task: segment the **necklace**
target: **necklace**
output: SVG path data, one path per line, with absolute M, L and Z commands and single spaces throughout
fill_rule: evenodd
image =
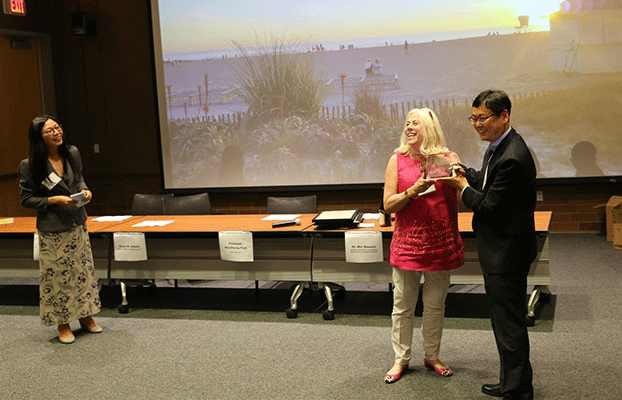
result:
M 64 161 L 62 157 L 59 157 L 59 158 L 55 160 L 49 157 L 48 158 L 49 162 L 51 163 L 54 169 L 59 176 L 63 177 L 64 175 Z

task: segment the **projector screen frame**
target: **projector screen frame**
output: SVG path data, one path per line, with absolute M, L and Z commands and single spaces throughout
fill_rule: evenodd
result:
M 162 191 L 168 193 L 194 193 L 199 192 L 222 193 L 283 193 L 287 192 L 314 193 L 321 191 L 330 191 L 382 190 L 384 182 L 370 183 L 318 184 L 290 185 L 242 186 L 225 186 L 176 188 L 169 184 L 173 181 L 172 172 L 172 164 L 170 156 L 170 142 L 162 139 L 164 135 L 169 135 L 167 112 L 163 54 L 161 37 L 160 12 L 158 0 L 150 0 L 152 50 L 155 75 L 155 93 L 157 97 L 159 134 L 158 138 L 160 153 Z M 619 185 L 622 181 L 622 175 L 606 175 L 604 176 L 574 177 L 549 177 L 537 178 L 537 187 L 568 185 Z

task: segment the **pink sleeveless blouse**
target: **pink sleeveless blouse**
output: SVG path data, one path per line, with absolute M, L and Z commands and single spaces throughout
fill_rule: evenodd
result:
M 402 270 L 431 271 L 447 270 L 459 267 L 464 264 L 464 250 L 458 227 L 457 216 L 457 202 L 455 189 L 446 183 L 436 182 L 434 192 L 413 198 L 405 207 L 395 213 L 395 225 L 388 260 L 392 266 Z M 421 164 L 409 156 L 397 153 L 398 193 L 403 192 L 414 184 L 421 176 Z

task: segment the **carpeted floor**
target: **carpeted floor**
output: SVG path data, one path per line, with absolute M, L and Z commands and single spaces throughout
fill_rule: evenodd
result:
M 498 358 L 490 325 L 486 318 L 481 287 L 454 286 L 449 293 L 441 358 L 455 369 L 453 378 L 442 378 L 423 368 L 420 334 L 416 332 L 410 370 L 397 384 L 384 384 L 381 377 L 392 364 L 393 356 L 389 340 L 391 296 L 387 285 L 348 285 L 345 299 L 336 302 L 336 320 L 324 321 L 320 312 L 326 306 L 320 293 L 302 294 L 298 319 L 287 319 L 283 311 L 289 306 L 290 284 L 261 281 L 258 298 L 252 282 L 179 282 L 182 287 L 174 288 L 172 282 L 158 281 L 156 290 L 129 288 L 130 314 L 118 314 L 119 287 L 103 287 L 101 293 L 105 308 L 95 318 L 105 331 L 97 335 L 76 331 L 76 343 L 64 346 L 57 339 L 55 329 L 39 326 L 36 283 L 4 279 L 0 284 L 0 399 L 386 399 L 492 399 L 479 391 L 482 384 L 498 380 Z M 622 252 L 614 250 L 603 236 L 580 234 L 552 234 L 551 239 L 551 300 L 530 332 L 536 399 L 621 399 L 622 393 L 617 377 L 622 357 L 622 294 Z

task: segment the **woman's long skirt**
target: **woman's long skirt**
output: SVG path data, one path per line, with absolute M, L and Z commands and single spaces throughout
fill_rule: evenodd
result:
M 95 274 L 92 252 L 86 224 L 75 226 L 68 231 L 58 232 L 39 232 L 40 249 L 39 254 L 40 278 L 40 312 L 41 324 L 45 326 L 65 324 L 96 313 L 100 311 L 101 305 L 98 287 L 98 281 Z

